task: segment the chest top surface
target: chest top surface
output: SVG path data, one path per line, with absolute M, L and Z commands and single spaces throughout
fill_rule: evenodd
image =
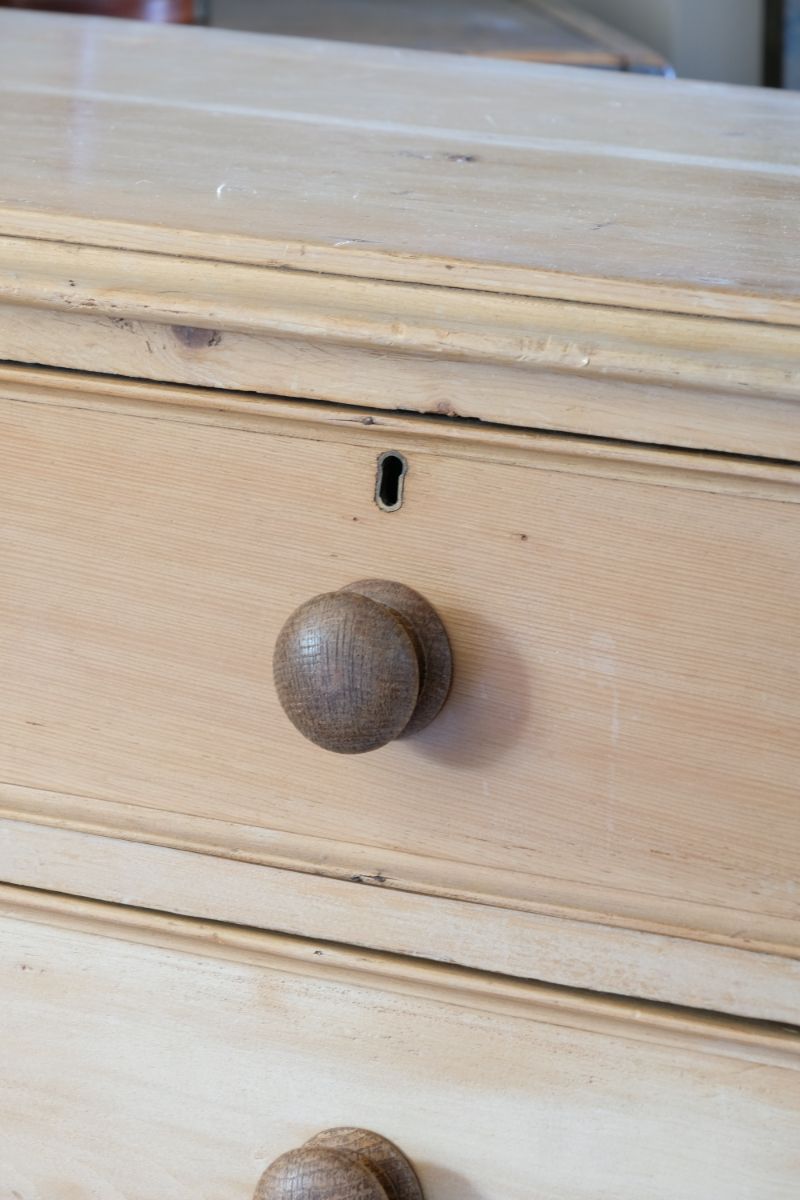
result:
M 465 415 L 511 424 L 796 459 L 800 356 L 794 329 L 800 316 L 800 97 L 768 91 L 322 41 L 2 10 L 0 19 L 0 302 L 47 307 L 90 318 L 147 314 L 168 324 L 353 342 L 373 349 L 506 367 L 508 385 L 521 383 L 521 369 L 540 373 L 515 408 L 507 384 L 486 386 Z M 347 393 L 297 375 L 295 392 L 259 369 L 248 374 L 171 373 L 152 364 L 150 378 L 376 404 L 374 393 Z M 631 404 L 665 414 L 659 422 L 607 418 L 587 377 L 629 385 Z M 44 362 L 16 336 L 0 343 L 2 358 Z M 551 383 L 580 375 L 581 405 Z M 102 370 L 72 352 L 48 365 Z M 677 386 L 690 399 L 694 429 L 676 411 Z M 525 397 L 546 393 L 557 410 L 527 409 Z M 400 404 L 426 412 L 424 387 Z M 137 374 L 135 361 L 111 364 L 116 374 Z
M 256 263 L 526 294 L 706 312 L 797 323 L 800 317 L 800 98 L 766 91 L 437 55 L 396 49 L 6 12 L 0 18 L 0 152 L 4 166 L 0 192 L 0 232 Z

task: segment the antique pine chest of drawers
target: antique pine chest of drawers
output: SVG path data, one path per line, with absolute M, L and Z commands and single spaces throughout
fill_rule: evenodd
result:
M 777 94 L 350 45 L 8 12 L 0 16 L 0 1181 L 1 1200 L 717 1200 L 794 1200 L 800 1187 L 800 332 L 800 100 Z

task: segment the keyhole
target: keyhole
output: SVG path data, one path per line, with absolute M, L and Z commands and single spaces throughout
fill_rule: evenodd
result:
M 380 456 L 378 462 L 375 497 L 378 507 L 385 512 L 392 512 L 397 510 L 401 507 L 403 500 L 403 486 L 408 467 L 406 459 L 399 452 L 387 451 Z

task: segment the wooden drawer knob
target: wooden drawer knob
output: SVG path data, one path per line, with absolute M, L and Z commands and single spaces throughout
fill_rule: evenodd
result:
M 363 580 L 331 593 L 320 594 L 302 605 L 291 615 L 278 636 L 274 656 L 274 675 L 277 694 L 287 715 L 299 731 L 314 743 L 333 752 L 351 754 L 377 749 L 395 739 L 421 730 L 433 720 L 446 700 L 452 677 L 451 651 L 447 633 L 437 613 L 423 597 L 403 584 L 381 580 Z
M 423 1195 L 413 1168 L 403 1154 L 390 1142 L 376 1134 L 361 1129 L 342 1128 L 324 1131 L 302 1146 L 279 1157 L 266 1169 L 256 1188 L 254 1200 L 423 1200 Z

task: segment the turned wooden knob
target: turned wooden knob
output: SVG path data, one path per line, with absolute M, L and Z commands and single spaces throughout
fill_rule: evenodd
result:
M 423 1200 L 422 1192 L 413 1168 L 403 1154 L 390 1142 L 376 1134 L 360 1129 L 343 1128 L 328 1130 L 313 1138 L 300 1148 L 282 1155 L 267 1168 L 256 1187 L 254 1200 Z
M 362 580 L 335 592 L 319 595 L 300 606 L 290 617 L 278 636 L 274 656 L 274 683 L 283 709 L 298 730 L 313 743 L 334 752 L 352 754 L 377 749 L 393 740 L 421 730 L 434 719 L 447 698 L 452 676 L 451 650 L 447 634 L 437 613 L 423 597 L 403 584 L 381 580 Z

